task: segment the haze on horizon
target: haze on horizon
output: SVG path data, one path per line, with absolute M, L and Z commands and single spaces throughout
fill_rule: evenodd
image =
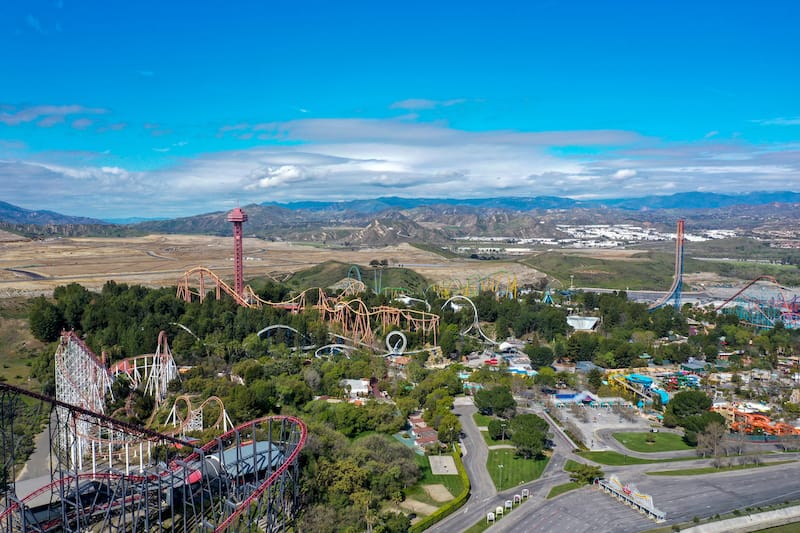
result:
M 581 199 L 704 191 L 727 193 L 800 189 L 800 40 L 795 36 L 800 4 L 787 0 L 758 5 L 754 2 L 551 2 L 367 2 L 236 2 L 222 9 L 200 3 L 143 1 L 126 3 L 36 0 L 0 4 L 0 49 L 14 52 L 0 54 L 0 200 L 24 207 L 99 218 L 184 216 L 263 201 L 340 200 L 386 196 L 464 198 L 553 195 Z

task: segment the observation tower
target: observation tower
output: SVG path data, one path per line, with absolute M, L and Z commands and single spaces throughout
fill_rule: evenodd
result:
M 248 215 L 239 207 L 237 207 L 227 215 L 227 221 L 233 223 L 234 227 L 234 261 L 235 283 L 235 290 L 236 294 L 241 296 L 243 293 L 243 253 L 242 241 L 243 235 L 243 223 L 248 220 Z

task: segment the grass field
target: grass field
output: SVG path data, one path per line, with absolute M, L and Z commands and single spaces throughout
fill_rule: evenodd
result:
M 621 260 L 596 258 L 559 251 L 550 251 L 524 259 L 523 263 L 559 279 L 568 280 L 573 276 L 574 284 L 578 286 L 604 287 L 609 288 L 629 287 L 631 289 L 643 289 L 670 285 L 673 273 L 674 258 L 670 259 L 670 254 L 655 252 L 643 252 L 634 257 Z
M 27 318 L 27 306 L 20 308 L 11 300 L 4 301 L 0 310 L 0 380 L 13 385 L 22 385 L 26 384 L 31 373 L 31 366 L 38 352 L 46 348 L 45 344 L 34 339 L 29 329 Z
M 581 487 L 582 485 L 576 482 L 571 481 L 566 483 L 552 487 L 546 498 L 549 499 L 553 498 L 559 495 Z
M 532 481 L 540 477 L 550 458 L 545 458 L 533 460 L 517 457 L 514 449 L 500 449 L 498 450 L 490 450 L 487 462 L 487 468 L 498 490 L 499 491 L 516 486 L 522 483 Z
M 444 503 L 438 502 L 429 497 L 423 487 L 424 485 L 443 484 L 454 497 L 461 493 L 463 486 L 460 476 L 456 475 L 436 475 L 432 474 L 427 456 L 417 455 L 417 462 L 423 474 L 422 479 L 414 486 L 405 490 L 406 496 L 422 502 L 439 507 Z
M 647 475 L 668 476 L 689 476 L 723 472 L 773 466 L 783 464 L 797 462 L 790 460 L 785 461 L 779 461 L 767 463 L 735 465 L 720 467 L 706 467 L 687 469 L 666 470 L 645 472 Z
M 357 265 L 363 283 L 373 290 L 376 280 L 382 288 L 400 288 L 412 293 L 424 290 L 428 283 L 424 277 L 409 269 L 394 267 L 389 267 L 382 269 L 376 274 L 376 270 L 368 265 Z M 287 284 L 296 289 L 311 287 L 328 287 L 347 277 L 352 265 L 334 261 L 327 261 L 297 273 L 288 280 Z M 354 270 L 349 277 L 359 279 Z M 380 260 L 384 258 L 377 254 L 375 259 Z
M 473 414 L 473 419 L 478 427 L 486 427 L 493 420 L 497 417 L 482 414 L 477 412 Z
M 674 433 L 664 432 L 653 433 L 647 432 L 622 432 L 620 433 L 614 433 L 613 437 L 627 448 L 633 451 L 646 453 L 651 452 L 680 451 L 694 449 L 683 441 L 681 436 Z M 652 443 L 647 442 L 647 437 L 655 439 Z
M 613 451 L 590 451 L 588 452 L 579 452 L 578 455 L 594 462 L 610 466 L 630 465 L 641 464 L 656 464 L 661 463 L 682 461 L 696 459 L 696 457 L 690 457 L 670 459 L 644 459 L 621 454 Z

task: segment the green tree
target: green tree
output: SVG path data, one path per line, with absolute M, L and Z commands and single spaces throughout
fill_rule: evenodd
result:
M 58 308 L 42 296 L 33 299 L 29 313 L 29 324 L 31 332 L 35 338 L 43 342 L 51 342 L 57 339 L 65 325 L 64 320 Z
M 540 346 L 533 344 L 528 344 L 525 348 L 525 352 L 528 356 L 531 363 L 532 367 L 536 368 L 549 366 L 553 363 L 555 359 L 553 351 L 549 346 Z
M 489 423 L 487 427 L 490 437 L 495 440 L 504 440 L 511 434 L 509 433 L 507 434 L 506 430 L 508 426 L 508 422 L 504 420 L 496 419 L 492 419 Z
M 534 379 L 534 382 L 538 385 L 549 387 L 555 386 L 556 382 L 556 372 L 550 367 L 540 367 L 537 374 Z
M 438 432 L 438 437 L 439 441 L 445 444 L 449 444 L 458 441 L 460 437 L 462 429 L 461 424 L 457 416 L 451 412 L 442 416 L 442 417 L 439 423 Z
M 512 415 L 516 406 L 516 402 L 509 387 L 505 386 L 495 386 L 481 389 L 476 392 L 474 399 L 475 405 L 479 411 L 485 414 L 495 414 L 499 416 L 508 417 Z
M 587 485 L 593 483 L 595 479 L 604 477 L 604 473 L 601 467 L 581 463 L 570 471 L 570 480 L 583 485 Z
M 587 374 L 587 381 L 588 387 L 590 391 L 596 393 L 603 384 L 604 372 L 597 368 L 592 368 Z
M 511 441 L 515 446 L 518 455 L 527 458 L 533 458 L 541 455 L 545 447 L 549 425 L 545 420 L 534 414 L 522 414 L 513 418 L 510 423 Z

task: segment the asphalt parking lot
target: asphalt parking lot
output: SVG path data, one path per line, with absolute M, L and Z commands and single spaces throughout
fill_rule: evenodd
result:
M 625 431 L 648 431 L 651 427 L 651 422 L 641 415 L 637 415 L 633 421 L 629 421 L 615 413 L 609 407 L 579 407 L 588 413 L 588 422 L 583 422 L 572 414 L 570 408 L 565 406 L 557 409 L 564 419 L 572 421 L 580 431 L 583 442 L 590 450 L 601 450 L 609 448 L 597 436 L 596 431 L 606 429 Z

